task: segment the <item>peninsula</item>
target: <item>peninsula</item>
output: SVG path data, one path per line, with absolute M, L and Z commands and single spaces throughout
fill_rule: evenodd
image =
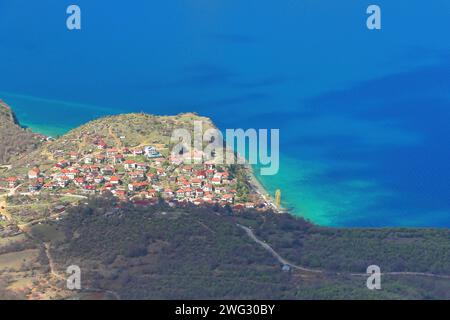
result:
M 401 299 L 450 298 L 450 233 L 448 229 L 370 228 L 325 228 L 279 211 L 254 179 L 249 168 L 241 165 L 224 165 L 209 161 L 198 164 L 186 164 L 171 153 L 171 132 L 177 128 L 191 130 L 193 121 L 202 121 L 205 130 L 215 127 L 210 119 L 191 113 L 174 116 L 155 116 L 141 113 L 110 116 L 92 121 L 54 140 L 35 134 L 19 125 L 11 109 L 2 103 L 0 109 L 0 130 L 10 133 L 1 137 L 4 159 L 0 171 L 0 297 L 16 299 L 202 299 Z M 366 286 L 366 268 L 375 263 L 383 272 L 383 290 L 369 290 Z M 77 265 L 83 273 L 81 290 L 73 291 L 66 287 L 67 267 Z M 197 152 L 192 157 L 202 157 Z
M 192 150 L 192 163 L 186 163 L 183 157 L 171 154 L 173 144 L 170 140 L 173 130 L 183 128 L 192 132 L 194 121 L 202 121 L 204 130 L 215 127 L 209 119 L 193 114 L 188 113 L 175 116 L 154 116 L 146 114 L 126 114 L 102 118 L 88 123 L 53 141 L 46 141 L 34 151 L 23 153 L 22 157 L 16 159 L 10 169 L 1 176 L 0 189 L 12 195 L 29 196 L 35 198 L 45 198 L 51 196 L 63 196 L 82 197 L 111 193 L 122 201 L 130 201 L 144 205 L 149 205 L 164 201 L 173 206 L 191 203 L 198 206 L 207 205 L 218 205 L 236 211 L 253 208 L 260 210 L 274 209 L 274 205 L 261 185 L 256 183 L 250 168 L 244 165 L 215 163 L 214 159 L 204 162 L 202 151 Z

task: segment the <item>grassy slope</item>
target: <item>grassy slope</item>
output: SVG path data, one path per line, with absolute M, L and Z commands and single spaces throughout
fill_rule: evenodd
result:
M 20 168 L 26 166 L 38 166 L 44 168 L 53 165 L 56 159 L 53 155 L 58 154 L 58 151 L 62 150 L 66 153 L 70 152 L 89 153 L 95 137 L 99 137 L 111 147 L 121 148 L 126 147 L 130 148 L 139 146 L 150 145 L 156 145 L 159 151 L 167 156 L 170 145 L 170 139 L 174 129 L 186 129 L 192 133 L 194 121 L 201 121 L 203 126 L 203 131 L 215 127 L 209 118 L 202 117 L 192 113 L 186 113 L 173 116 L 156 116 L 140 113 L 134 113 L 103 117 L 89 122 L 75 129 L 60 137 L 56 140 L 46 144 L 34 151 L 24 155 L 20 160 L 15 163 L 14 171 L 20 172 Z

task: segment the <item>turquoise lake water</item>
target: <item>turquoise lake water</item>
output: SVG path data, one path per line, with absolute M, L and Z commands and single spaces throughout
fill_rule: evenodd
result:
M 174 114 L 192 111 L 211 117 L 220 128 L 280 128 L 281 167 L 277 175 L 259 177 L 270 192 L 281 189 L 284 207 L 319 224 L 335 226 L 423 226 L 450 227 L 450 18 L 450 2 L 446 0 L 422 1 L 375 1 L 382 8 L 382 30 L 370 32 L 366 27 L 366 9 L 373 1 L 293 1 L 235 0 L 135 1 L 110 4 L 105 1 L 50 1 L 0 0 L 0 97 L 13 107 L 21 123 L 45 134 L 58 135 L 100 115 L 143 111 L 156 114 Z M 65 26 L 66 9 L 73 2 L 82 9 L 82 31 L 68 31 Z

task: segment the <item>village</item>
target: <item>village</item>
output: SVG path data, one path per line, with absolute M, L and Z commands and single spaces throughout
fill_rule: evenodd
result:
M 182 156 L 163 155 L 153 146 L 146 146 L 131 148 L 114 148 L 110 146 L 101 137 L 97 137 L 92 143 L 90 152 L 65 152 L 59 149 L 57 153 L 58 159 L 53 166 L 48 168 L 30 167 L 26 173 L 5 177 L 1 183 L 0 188 L 9 189 L 10 194 L 34 196 L 42 194 L 61 195 L 71 195 L 76 197 L 85 198 L 91 195 L 99 195 L 109 192 L 122 201 L 127 201 L 142 205 L 150 205 L 163 201 L 173 206 L 191 203 L 199 206 L 206 205 L 230 206 L 235 211 L 251 208 L 265 210 L 272 206 L 261 193 L 255 192 L 247 185 L 245 181 L 226 165 L 217 165 L 212 161 L 207 161 L 200 164 L 186 164 Z M 196 152 L 194 156 L 203 157 Z

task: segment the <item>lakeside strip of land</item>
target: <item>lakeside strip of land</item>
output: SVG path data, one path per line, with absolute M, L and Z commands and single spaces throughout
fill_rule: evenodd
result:
M 279 213 L 286 212 L 286 211 L 281 205 L 277 205 L 273 198 L 258 178 L 252 166 L 247 164 L 246 167 L 248 174 L 247 179 L 248 177 L 248 182 L 253 191 L 258 194 L 268 203 L 273 207 L 274 211 L 278 212 Z

